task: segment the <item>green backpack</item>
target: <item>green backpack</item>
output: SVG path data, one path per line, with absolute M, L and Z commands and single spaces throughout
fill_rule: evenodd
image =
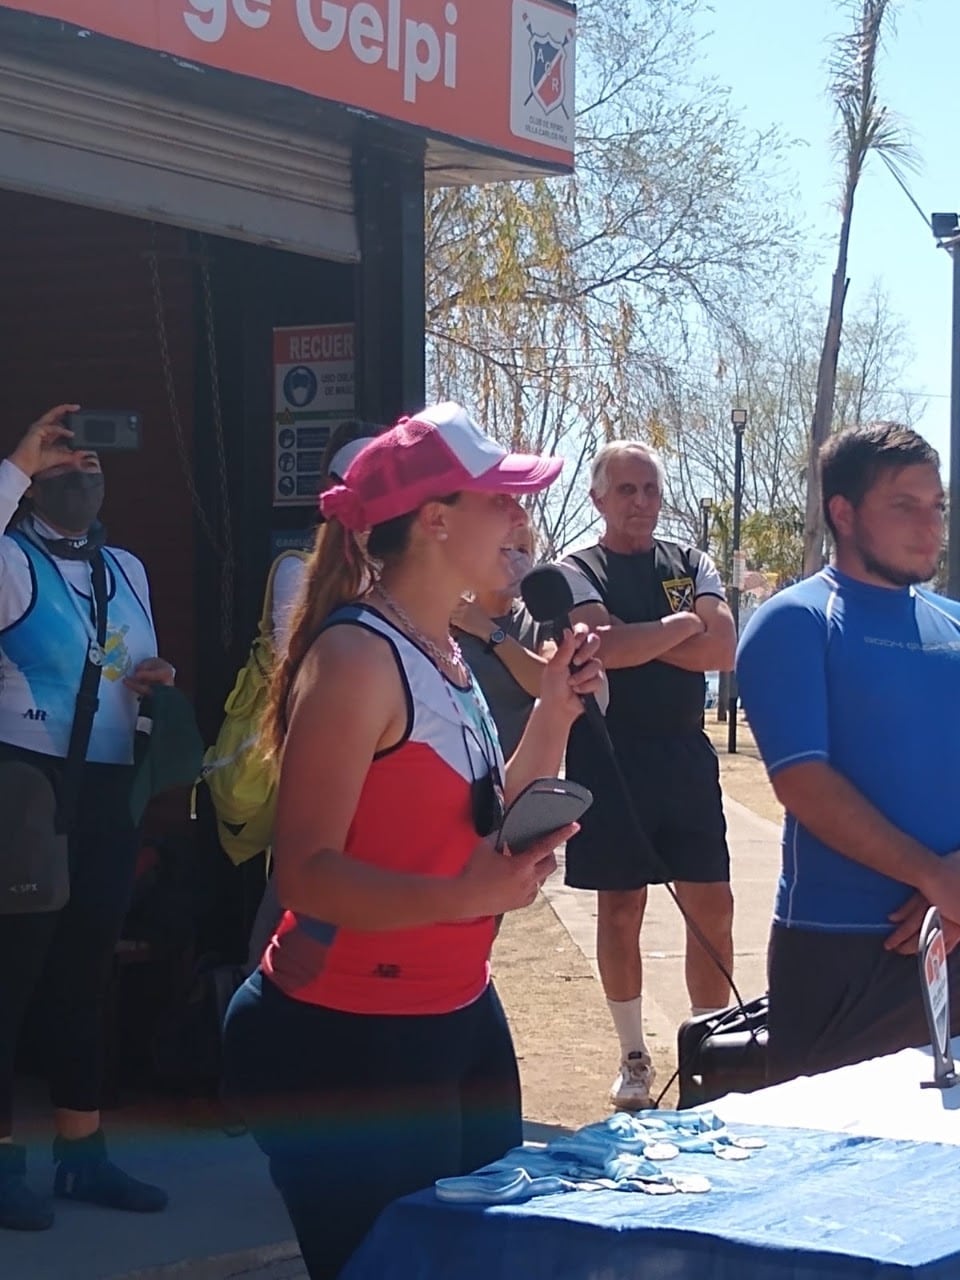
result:
M 266 707 L 269 684 L 275 659 L 273 633 L 273 601 L 275 576 L 280 563 L 290 554 L 304 561 L 307 554 L 291 550 L 283 553 L 273 562 L 268 577 L 257 635 L 252 643 L 247 661 L 239 671 L 233 688 L 224 705 L 225 716 L 214 744 L 205 753 L 199 780 L 208 787 L 216 815 L 218 834 L 222 847 L 234 864 L 238 866 L 271 845 L 276 805 L 277 772 L 274 764 L 265 759 L 259 743 L 260 725 Z

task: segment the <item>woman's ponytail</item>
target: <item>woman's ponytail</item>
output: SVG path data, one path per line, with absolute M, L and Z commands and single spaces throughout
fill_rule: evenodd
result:
M 357 546 L 354 536 L 333 518 L 318 527 L 313 549 L 307 561 L 303 584 L 293 609 L 287 651 L 272 673 L 267 706 L 261 728 L 261 737 L 267 754 L 274 757 L 281 752 L 288 726 L 287 709 L 291 690 L 301 663 L 320 632 L 327 616 L 341 604 L 357 597 L 364 588 L 368 576 L 366 558 Z

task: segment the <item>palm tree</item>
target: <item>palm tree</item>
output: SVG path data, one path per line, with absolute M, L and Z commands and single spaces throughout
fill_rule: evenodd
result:
M 833 275 L 829 310 L 818 372 L 816 399 L 810 432 L 804 536 L 804 572 L 811 575 L 822 567 L 824 525 L 817 459 L 820 447 L 831 431 L 845 301 L 848 287 L 847 262 L 855 195 L 870 153 L 877 153 L 900 184 L 905 187 L 904 170 L 916 168 L 916 160 L 902 123 L 877 98 L 876 61 L 886 27 L 891 27 L 896 0 L 851 0 L 844 5 L 852 20 L 852 31 L 837 38 L 831 63 L 831 91 L 838 119 L 835 143 L 843 168 L 840 230 L 835 271 Z

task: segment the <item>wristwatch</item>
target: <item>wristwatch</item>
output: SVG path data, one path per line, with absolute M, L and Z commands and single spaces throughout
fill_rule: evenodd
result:
M 491 654 L 495 649 L 506 640 L 507 636 L 505 630 L 501 627 L 497 627 L 491 633 L 484 647 L 484 651 Z

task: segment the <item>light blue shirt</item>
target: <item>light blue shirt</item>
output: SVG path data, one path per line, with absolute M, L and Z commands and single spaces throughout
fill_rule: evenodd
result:
M 96 637 L 91 586 L 86 594 L 63 574 L 56 559 L 34 545 L 21 532 L 5 535 L 0 541 L 17 548 L 27 564 L 32 585 L 30 605 L 21 616 L 0 632 L 0 742 L 61 758 L 67 755 L 77 696 L 88 650 Z M 86 758 L 93 763 L 131 764 L 139 699 L 123 682 L 141 660 L 156 655 L 156 638 L 148 604 L 138 596 L 116 552 L 104 548 L 107 592 L 106 638 L 95 712 Z

